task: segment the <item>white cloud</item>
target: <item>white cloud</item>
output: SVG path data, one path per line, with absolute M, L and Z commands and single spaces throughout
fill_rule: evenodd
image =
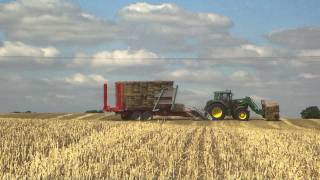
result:
M 136 64 L 145 65 L 151 63 L 150 59 L 154 58 L 158 58 L 158 57 L 155 53 L 149 52 L 145 50 L 129 51 L 131 50 L 114 50 L 116 51 L 108 52 L 109 51 L 100 52 L 94 55 L 94 57 L 92 61 L 92 65 L 95 66 L 118 65 L 123 66 L 133 65 Z M 151 58 L 149 59 L 143 59 L 145 58 Z
M 238 44 L 241 40 L 230 35 L 228 31 L 233 24 L 229 17 L 212 13 L 192 12 L 184 9 L 174 4 L 159 4 L 157 5 L 145 3 L 136 3 L 127 6 L 121 9 L 118 14 L 120 18 L 119 24 L 123 30 L 123 33 L 129 38 L 125 41 L 132 47 L 140 49 L 143 48 L 156 52 L 176 52 L 180 51 L 185 52 L 195 51 L 198 46 L 204 46 L 205 43 L 209 43 L 213 44 L 222 45 Z
M 0 4 L 0 27 L 4 32 L 4 34 L 12 40 L 22 41 L 34 44 L 59 44 L 72 43 L 72 45 L 85 46 L 92 45 L 92 43 L 102 43 L 108 40 L 109 41 L 114 38 L 118 28 L 111 22 L 100 20 L 93 15 L 84 12 L 77 6 L 71 3 L 71 1 L 57 0 L 43 0 L 39 1 L 31 0 L 19 0 L 13 2 Z
M 250 96 L 259 107 L 260 105 L 261 100 L 270 100 L 270 98 L 262 96 L 256 95 L 252 95 Z
M 156 59 L 160 57 L 156 54 L 142 49 L 140 50 L 122 50 L 106 51 L 98 52 L 92 55 L 80 54 L 76 55 L 75 59 L 73 61 L 73 65 L 78 66 L 88 65 L 93 67 L 95 68 L 104 67 L 115 68 L 132 66 L 143 65 L 143 66 L 150 65 L 154 65 L 159 64 L 164 62 L 160 59 Z M 86 58 L 89 57 L 91 58 Z
M 295 60 L 289 60 L 286 64 L 296 68 L 300 68 L 307 67 L 307 65 L 308 65 L 306 61 L 302 61 L 301 59 L 297 59 Z
M 227 17 L 212 13 L 193 13 L 182 9 L 174 4 L 166 4 L 154 5 L 146 3 L 135 3 L 137 4 L 132 4 L 128 6 L 121 9 L 119 13 L 120 17 L 127 21 L 148 21 L 156 23 L 162 22 L 163 23 L 175 23 L 172 25 L 178 25 L 187 27 L 198 26 L 203 26 L 224 27 L 222 28 L 230 27 L 232 24 L 231 20 Z
M 301 50 L 299 54 L 299 56 L 320 56 L 320 49 L 314 49 L 310 50 Z
M 118 13 L 118 18 L 114 21 L 104 20 L 92 14 L 83 11 L 71 1 L 55 0 L 44 0 L 40 1 L 30 0 L 19 0 L 12 2 L 0 4 L 0 27 L 3 31 L 5 37 L 15 41 L 19 41 L 30 44 L 44 45 L 53 44 L 57 46 L 64 45 L 96 47 L 96 45 L 105 43 L 109 44 L 113 42 L 124 43 L 136 50 L 145 49 L 154 52 L 189 52 L 202 50 L 201 46 L 222 46 L 239 45 L 245 41 L 233 36 L 228 32 L 233 23 L 229 17 L 213 13 L 194 12 L 186 10 L 174 4 L 159 4 L 137 3 L 129 5 L 121 9 Z
M 320 76 L 320 75 L 312 74 L 314 73 L 303 73 L 299 74 L 299 77 L 306 79 L 312 79 L 319 78 Z
M 95 16 L 91 14 L 87 13 L 81 13 L 81 16 L 87 19 L 92 20 L 97 20 L 99 19 Z
M 55 97 L 59 99 L 66 99 L 66 100 L 70 99 L 74 99 L 75 97 L 72 95 L 66 95 L 60 94 L 56 94 Z
M 223 77 L 223 75 L 221 72 L 213 70 L 214 69 L 194 69 L 194 70 L 191 68 L 182 67 L 173 70 L 165 71 L 161 73 L 158 74 L 158 76 L 166 79 L 170 79 L 174 80 L 190 82 L 198 82 L 196 83 L 212 81 L 217 80 L 219 79 L 220 81 Z
M 274 49 L 270 47 L 264 46 L 259 46 L 252 44 L 242 44 L 242 45 L 231 47 L 215 47 L 209 48 L 209 49 L 206 56 L 210 57 L 219 58 L 224 58 L 235 57 L 233 58 L 240 57 L 261 57 L 272 56 L 282 53 L 278 50 Z
M 300 28 L 288 29 L 280 30 L 272 32 L 266 35 L 266 38 L 272 42 L 281 45 L 291 48 L 300 49 L 320 49 L 319 38 L 320 40 L 320 27 L 298 27 Z
M 177 103 L 182 103 L 186 105 L 188 107 L 193 107 L 200 108 L 205 106 L 206 101 L 210 100 L 209 99 L 210 93 L 209 94 L 207 90 L 185 89 L 179 89 L 179 91 L 177 95 Z
M 103 84 L 106 80 L 103 76 L 96 74 L 85 75 L 80 73 L 78 73 L 66 78 L 63 80 L 67 83 L 73 85 L 99 85 Z
M 46 47 L 38 47 L 25 44 L 21 42 L 17 42 L 5 41 L 2 46 L 0 46 L 0 61 L 8 61 L 12 60 L 16 61 L 25 59 L 29 60 L 31 59 L 36 62 L 41 63 L 47 62 L 51 60 L 50 58 L 48 60 L 48 57 L 55 57 L 55 56 L 59 55 L 59 51 L 55 48 L 50 46 Z M 18 58 L 6 58 L 5 56 L 26 56 L 28 57 Z M 1 56 L 3 56 L 5 57 L 1 57 Z
M 3 86 L 4 82 L 9 82 L 7 81 L 12 82 L 13 82 L 17 83 L 23 80 L 23 79 L 20 75 L 14 74 L 16 75 L 10 75 L 4 74 L 6 75 L 1 75 L 0 78 L 0 82 Z
M 244 44 L 246 45 L 242 45 L 241 47 L 243 50 L 252 51 L 256 52 L 258 56 L 267 56 L 272 54 L 272 49 L 270 48 L 264 47 L 260 47 L 255 45 L 249 44 Z
M 247 80 L 250 76 L 250 74 L 246 71 L 241 70 L 239 71 L 234 72 L 231 74 L 231 78 L 235 80 Z
M 160 10 L 167 11 L 165 10 L 172 11 L 177 11 L 180 9 L 176 6 L 171 4 L 165 4 L 157 5 L 153 5 L 146 3 L 135 3 L 137 4 L 132 4 L 122 9 L 122 11 L 126 11 L 142 13 L 149 13 L 155 11 L 162 11 Z

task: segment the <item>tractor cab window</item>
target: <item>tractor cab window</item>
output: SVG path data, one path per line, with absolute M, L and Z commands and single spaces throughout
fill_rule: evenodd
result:
M 226 101 L 231 101 L 232 99 L 232 94 L 228 92 L 216 92 L 215 95 L 215 100 Z
M 229 101 L 230 99 L 230 98 L 229 94 L 225 93 L 221 95 L 223 96 L 220 98 L 224 101 Z

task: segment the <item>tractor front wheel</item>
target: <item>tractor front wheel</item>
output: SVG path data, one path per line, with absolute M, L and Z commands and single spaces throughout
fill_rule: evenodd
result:
M 246 109 L 240 109 L 236 111 L 236 116 L 238 120 L 246 121 L 249 120 L 250 116 L 250 112 Z
M 225 118 L 226 112 L 224 105 L 220 104 L 212 104 L 208 109 L 209 111 L 208 112 L 212 118 L 212 120 L 223 120 Z

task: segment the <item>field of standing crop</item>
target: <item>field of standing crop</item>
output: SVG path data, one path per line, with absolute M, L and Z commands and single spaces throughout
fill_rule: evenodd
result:
M 320 179 L 320 120 L 287 120 L 276 122 L 269 122 L 258 120 L 254 120 L 247 122 L 229 120 L 221 121 L 188 121 L 184 120 L 166 121 L 155 120 L 151 121 L 120 121 L 110 116 L 105 117 L 101 114 L 42 114 L 0 115 L 0 179 L 40 178 L 49 179 L 58 179 L 71 177 L 75 179 L 84 178 L 129 179 L 208 179 L 250 179 L 254 178 L 263 179 Z

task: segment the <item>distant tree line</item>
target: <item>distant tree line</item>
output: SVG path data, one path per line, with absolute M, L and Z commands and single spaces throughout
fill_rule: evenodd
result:
M 11 112 L 14 113 L 33 113 L 33 112 L 28 110 L 28 111 L 23 112 L 17 111 Z
M 88 110 L 86 111 L 84 112 L 86 113 L 103 113 L 103 110 Z M 14 111 L 11 113 L 34 113 L 34 112 L 27 110 L 29 111 Z
M 319 119 L 320 117 L 320 111 L 318 107 L 316 106 L 312 106 L 308 107 L 306 109 L 302 110 L 301 114 L 300 112 L 302 118 L 305 119 L 310 119 L 314 118 L 315 119 Z

